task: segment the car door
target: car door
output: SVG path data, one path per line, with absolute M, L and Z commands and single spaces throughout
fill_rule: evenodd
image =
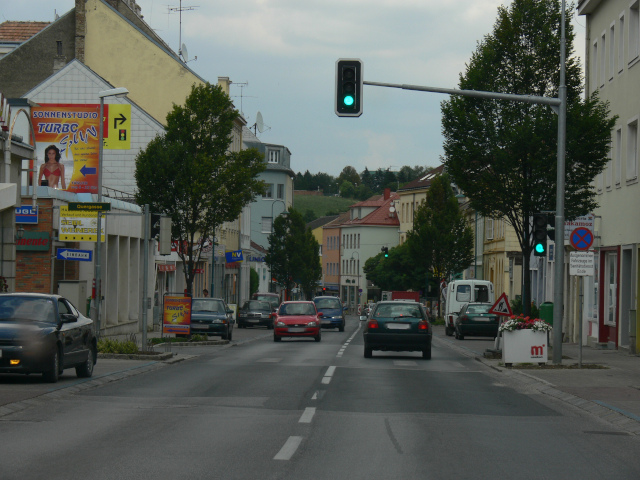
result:
M 62 322 L 60 331 L 62 339 L 63 349 L 63 364 L 65 368 L 78 364 L 83 360 L 83 347 L 82 349 L 83 335 L 82 326 L 78 321 L 78 315 L 64 298 L 58 298 L 58 319 Z M 75 321 L 70 321 L 69 315 L 75 318 Z

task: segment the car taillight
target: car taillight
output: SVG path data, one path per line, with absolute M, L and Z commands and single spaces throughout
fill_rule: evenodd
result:
M 368 328 L 371 329 L 375 329 L 379 328 L 378 322 L 375 320 L 370 320 L 368 323 Z
M 449 322 L 452 326 L 454 322 L 453 320 L 453 316 L 451 314 L 449 317 Z
M 429 326 L 428 322 L 426 321 L 420 321 L 418 324 L 418 330 L 428 330 Z

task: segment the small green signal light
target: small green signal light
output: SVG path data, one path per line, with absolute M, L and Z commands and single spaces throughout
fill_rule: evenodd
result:
M 354 97 L 351 95 L 346 95 L 343 99 L 343 103 L 347 106 L 352 106 L 354 103 Z
M 535 245 L 535 249 L 537 253 L 544 253 L 545 249 L 544 245 L 543 245 L 539 243 Z

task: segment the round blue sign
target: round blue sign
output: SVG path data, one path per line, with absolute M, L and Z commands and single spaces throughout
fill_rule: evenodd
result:
M 584 227 L 580 227 L 573 230 L 570 236 L 570 244 L 577 250 L 588 250 L 592 246 L 594 239 L 593 233 L 587 228 Z

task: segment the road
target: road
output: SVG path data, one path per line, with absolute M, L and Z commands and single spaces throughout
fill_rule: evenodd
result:
M 323 331 L 322 341 L 286 339 L 276 344 L 265 329 L 235 330 L 233 345 L 174 348 L 192 356 L 179 363 L 150 365 L 146 371 L 87 388 L 79 388 L 73 371 L 66 371 L 55 391 L 41 397 L 33 393 L 48 386 L 37 376 L 19 377 L 0 376 L 0 399 L 17 392 L 28 407 L 0 416 L 0 479 L 5 480 L 89 478 L 102 479 L 424 479 L 532 478 L 628 479 L 640 477 L 640 439 L 553 398 L 541 396 L 466 355 L 464 351 L 484 351 L 493 341 L 473 338 L 460 342 L 439 333 L 434 340 L 433 360 L 423 360 L 419 353 L 374 353 L 372 360 L 363 358 L 361 323 L 349 316 L 345 332 Z

